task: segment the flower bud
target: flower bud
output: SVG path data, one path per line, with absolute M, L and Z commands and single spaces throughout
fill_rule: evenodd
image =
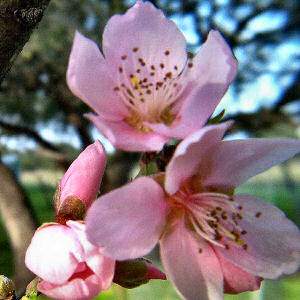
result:
M 26 290 L 26 292 L 24 298 L 27 297 L 27 299 L 35 299 L 40 293 L 37 288 L 37 286 L 42 280 L 41 278 L 37 277 L 36 277 L 27 285 Z
M 97 141 L 86 148 L 71 165 L 65 174 L 61 181 L 55 196 L 54 197 L 54 204 L 56 211 L 57 219 L 64 219 L 81 220 L 85 217 L 85 212 L 96 198 L 106 165 L 106 156 L 102 144 L 98 141 Z
M 143 258 L 136 259 L 123 261 L 116 261 L 115 273 L 113 281 L 114 282 L 125 288 L 134 288 L 146 283 L 151 279 L 155 279 L 166 280 L 166 275 L 152 264 L 151 262 Z
M 3 275 L 0 275 L 0 299 L 7 300 L 11 300 L 15 299 L 15 295 L 14 284 L 12 280 L 8 278 Z

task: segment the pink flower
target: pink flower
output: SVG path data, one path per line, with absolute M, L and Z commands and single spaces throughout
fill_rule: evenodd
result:
M 72 219 L 83 219 L 86 211 L 94 200 L 96 199 L 97 195 L 106 165 L 106 157 L 104 149 L 102 145 L 98 140 L 96 142 L 88 146 L 71 165 L 61 180 L 57 194 L 54 199 L 54 207 L 55 205 L 57 215 L 61 218 L 66 217 L 67 220 L 69 216 Z
M 211 115 L 235 76 L 237 69 L 237 63 L 230 49 L 218 31 L 211 30 L 207 39 L 193 59 L 186 53 L 186 42 L 183 35 L 172 21 L 164 17 L 163 13 L 148 2 L 137 1 L 135 5 L 123 15 L 115 15 L 108 21 L 103 34 L 103 56 L 95 43 L 77 32 L 75 36 L 67 73 L 67 81 L 72 92 L 90 106 L 97 113 L 86 115 L 111 142 L 115 147 L 129 151 L 152 151 L 161 150 L 164 144 L 172 138 L 183 138 L 202 127 Z
M 90 244 L 86 238 L 85 231 L 85 225 L 79 222 L 73 221 L 68 221 L 67 226 L 54 223 L 45 224 L 37 230 L 27 251 L 25 261 L 27 267 L 35 274 L 43 279 L 38 285 L 38 290 L 48 296 L 57 299 L 68 299 L 72 300 L 87 299 L 91 299 L 100 293 L 101 291 L 109 288 L 113 278 L 115 261 L 102 255 L 101 249 Z
M 254 139 L 222 141 L 223 134 L 231 123 L 224 123 L 220 125 L 208 126 L 191 135 L 180 143 L 166 169 L 165 174 L 158 175 L 156 179 L 141 177 L 127 185 L 101 197 L 93 203 L 87 215 L 87 237 L 93 244 L 103 246 L 103 254 L 119 260 L 146 255 L 160 239 L 162 261 L 168 275 L 183 298 L 191 300 L 202 299 L 218 300 L 223 298 L 223 292 L 232 293 L 258 289 L 262 278 L 276 278 L 281 275 L 295 272 L 300 264 L 300 234 L 298 228 L 276 207 L 255 197 L 244 194 L 234 194 L 235 188 L 245 182 L 251 177 L 291 157 L 300 151 L 300 140 L 288 139 Z

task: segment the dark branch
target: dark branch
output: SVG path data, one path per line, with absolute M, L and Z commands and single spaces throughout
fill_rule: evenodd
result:
M 41 137 L 37 132 L 27 127 L 22 126 L 18 125 L 11 124 L 6 122 L 2 120 L 0 120 L 0 126 L 7 131 L 8 131 L 15 134 L 21 135 L 25 135 L 37 142 L 38 144 L 47 149 L 57 152 L 59 152 L 59 149 L 55 146 Z
M 0 84 L 11 67 L 15 59 L 22 50 L 25 44 L 28 40 L 33 30 L 41 20 L 50 0 L 1 0 L 0 3 Z

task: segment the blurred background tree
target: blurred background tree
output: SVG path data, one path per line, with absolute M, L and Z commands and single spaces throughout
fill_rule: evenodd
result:
M 90 122 L 83 118 L 83 114 L 91 110 L 71 93 L 67 88 L 65 76 L 74 33 L 76 29 L 97 42 L 100 48 L 103 29 L 110 16 L 116 13 L 123 13 L 136 1 L 122 0 L 70 0 L 66 1 L 52 0 L 42 21 L 17 59 L 0 87 L 0 149 L 4 160 L 7 153 L 13 153 L 21 163 L 22 170 L 36 172 L 39 181 L 33 183 L 21 172 L 20 179 L 30 206 L 38 224 L 45 221 L 51 221 L 53 214 L 51 207 L 51 200 L 56 181 L 79 152 L 96 138 L 100 137 Z M 210 29 L 220 30 L 233 50 L 239 62 L 239 70 L 238 75 L 224 100 L 218 109 L 227 108 L 226 118 L 233 118 L 236 122 L 231 133 L 240 132 L 248 136 L 286 136 L 295 137 L 299 135 L 300 99 L 300 55 L 299 22 L 300 2 L 296 0 L 261 0 L 257 1 L 245 0 L 217 0 L 213 1 L 199 0 L 159 0 L 151 2 L 160 8 L 177 23 L 186 36 L 189 50 L 195 52 L 204 41 Z M 132 171 L 139 157 L 138 154 L 112 151 L 109 156 L 108 166 L 101 192 L 105 192 L 126 182 L 132 175 Z M 291 174 L 287 163 L 282 168 L 282 184 L 289 188 L 294 207 L 287 207 L 291 217 L 299 224 L 299 184 Z M 12 274 L 12 267 L 5 261 L 13 259 L 8 253 L 2 261 L 0 273 Z M 40 169 L 46 169 L 55 175 L 53 181 L 48 174 L 43 182 L 41 173 L 37 173 Z M 7 237 L 2 232 L 0 238 L 1 249 L 7 249 Z

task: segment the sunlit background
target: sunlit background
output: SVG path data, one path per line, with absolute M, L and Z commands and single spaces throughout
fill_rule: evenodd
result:
M 109 161 L 101 192 L 106 192 L 127 182 L 131 177 L 139 159 L 138 154 L 116 151 L 82 115 L 90 111 L 88 107 L 73 96 L 66 86 L 65 75 L 73 37 L 76 29 L 93 39 L 101 46 L 101 38 L 104 25 L 112 14 L 125 12 L 136 1 L 106 0 L 51 0 L 50 5 L 41 23 L 17 59 L 11 71 L 0 88 L 0 158 L 14 172 L 16 181 L 20 183 L 26 196 L 24 210 L 30 210 L 36 225 L 53 220 L 52 199 L 57 183 L 70 163 L 81 150 L 96 139 L 102 139 L 109 155 Z M 226 109 L 225 118 L 235 119 L 235 124 L 229 136 L 233 138 L 248 137 L 300 137 L 300 85 L 299 81 L 300 69 L 300 4 L 299 0 L 221 1 L 188 0 L 186 1 L 166 0 L 152 2 L 177 24 L 186 37 L 188 50 L 195 54 L 204 41 L 210 29 L 218 29 L 228 42 L 239 62 L 239 71 L 237 77 L 219 106 L 216 113 Z M 300 226 L 300 156 L 259 176 L 239 189 L 260 197 L 277 205 L 295 222 Z M 279 300 L 300 300 L 300 273 L 274 281 L 264 281 L 261 291 L 226 297 L 226 299 Z M 129 291 L 114 286 L 107 292 L 100 295 L 97 299 L 140 299 L 153 300 L 179 299 L 170 282 L 153 281 L 149 284 Z M 14 257 L 5 221 L 2 216 L 0 238 L 1 253 L 0 260 L 0 273 L 9 277 L 18 276 L 18 266 L 13 267 Z M 158 266 L 161 266 L 157 249 L 150 256 Z M 4 178 L 0 171 L 0 181 Z

